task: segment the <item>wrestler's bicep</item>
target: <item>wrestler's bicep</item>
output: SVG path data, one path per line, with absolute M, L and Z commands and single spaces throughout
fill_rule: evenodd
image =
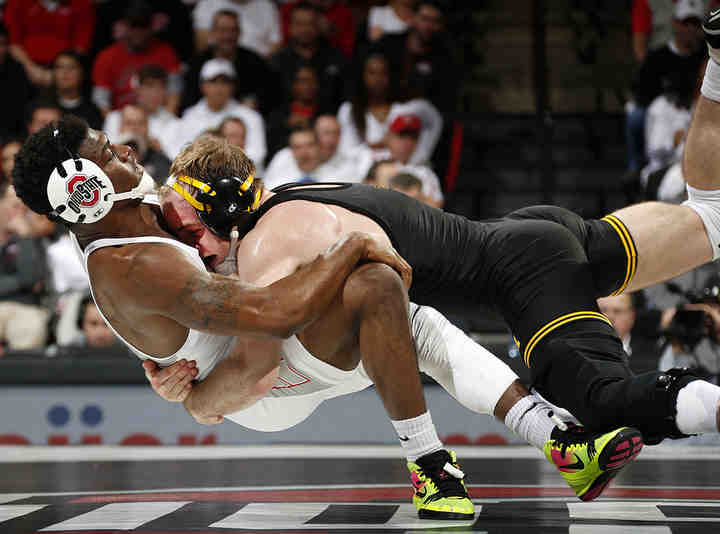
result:
M 268 305 L 266 293 L 237 279 L 209 273 L 192 262 L 180 251 L 169 246 L 161 254 L 154 251 L 137 255 L 128 274 L 126 286 L 135 294 L 131 296 L 139 309 L 146 313 L 151 313 L 167 317 L 188 328 L 224 335 L 236 335 L 240 333 L 260 333 L 271 330 L 262 311 Z

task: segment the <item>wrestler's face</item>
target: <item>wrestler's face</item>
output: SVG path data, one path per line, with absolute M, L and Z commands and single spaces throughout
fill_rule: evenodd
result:
M 138 185 L 143 175 L 144 168 L 138 164 L 135 152 L 128 145 L 115 145 L 110 143 L 106 135 L 101 131 L 89 129 L 87 136 L 79 148 L 78 152 L 80 156 L 96 163 L 112 181 L 116 192 L 126 192 Z
M 182 242 L 197 249 L 207 268 L 213 271 L 225 258 L 229 252 L 229 242 L 220 238 L 214 234 L 203 224 L 194 208 L 182 198 L 176 191 L 169 189 L 163 189 L 161 197 L 162 212 L 169 230 Z

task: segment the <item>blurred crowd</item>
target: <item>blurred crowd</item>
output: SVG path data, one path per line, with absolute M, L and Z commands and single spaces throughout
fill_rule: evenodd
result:
M 44 350 L 54 356 L 61 347 L 104 347 L 117 343 L 92 302 L 84 270 L 64 230 L 28 211 L 17 199 L 9 182 L 14 157 L 25 137 L 69 112 L 106 132 L 112 142 L 131 145 L 148 172 L 160 183 L 166 179 L 171 162 L 184 145 L 201 135 L 216 135 L 245 150 L 255 163 L 258 175 L 269 189 L 287 182 L 351 181 L 391 188 L 436 207 L 444 207 L 443 181 L 450 168 L 442 143 L 456 123 L 462 74 L 448 21 L 459 3 L 436 0 L 121 0 L 1 0 L 0 63 L 5 98 L 0 99 L 0 157 L 0 351 Z M 703 17 L 719 3 L 712 0 L 633 0 L 628 19 L 636 67 L 625 105 L 627 168 L 625 179 L 629 200 L 684 201 L 681 156 L 707 57 L 699 29 Z M 637 294 L 600 299 L 599 308 L 614 322 L 636 371 L 685 365 L 701 368 L 709 377 L 720 374 L 720 283 L 717 266 L 711 265 Z
M 0 141 L 2 160 L 0 185 L 0 351 L 50 348 L 47 354 L 58 355 L 57 347 L 114 345 L 114 337 L 96 313 L 84 271 L 64 229 L 28 211 L 18 200 L 10 183 L 14 157 L 25 138 L 67 113 L 83 117 L 91 127 L 104 130 L 112 142 L 132 146 L 141 164 L 161 184 L 167 177 L 171 161 L 185 145 L 201 135 L 216 135 L 241 148 L 254 160 L 258 175 L 269 188 L 288 182 L 362 181 L 398 190 L 437 207 L 444 204 L 441 182 L 433 163 L 438 143 L 456 109 L 460 84 L 446 21 L 449 2 L 408 0 L 372 1 L 298 0 L 0 0 L 0 69 L 5 97 L 0 100 Z

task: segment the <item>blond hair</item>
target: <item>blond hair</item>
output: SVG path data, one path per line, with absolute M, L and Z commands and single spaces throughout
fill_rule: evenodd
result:
M 176 176 L 185 175 L 209 183 L 221 176 L 234 176 L 244 180 L 255 172 L 255 165 L 242 149 L 212 135 L 202 135 L 191 144 L 184 148 L 174 160 L 169 173 Z

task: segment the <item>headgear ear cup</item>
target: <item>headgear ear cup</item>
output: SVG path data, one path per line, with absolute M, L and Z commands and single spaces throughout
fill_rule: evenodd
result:
M 115 193 L 113 183 L 100 167 L 90 160 L 82 158 L 71 158 L 60 163 L 51 173 L 47 186 L 47 193 L 49 202 L 53 210 L 50 215 L 69 223 L 92 223 L 98 221 L 111 209 L 114 202 L 113 197 Z

